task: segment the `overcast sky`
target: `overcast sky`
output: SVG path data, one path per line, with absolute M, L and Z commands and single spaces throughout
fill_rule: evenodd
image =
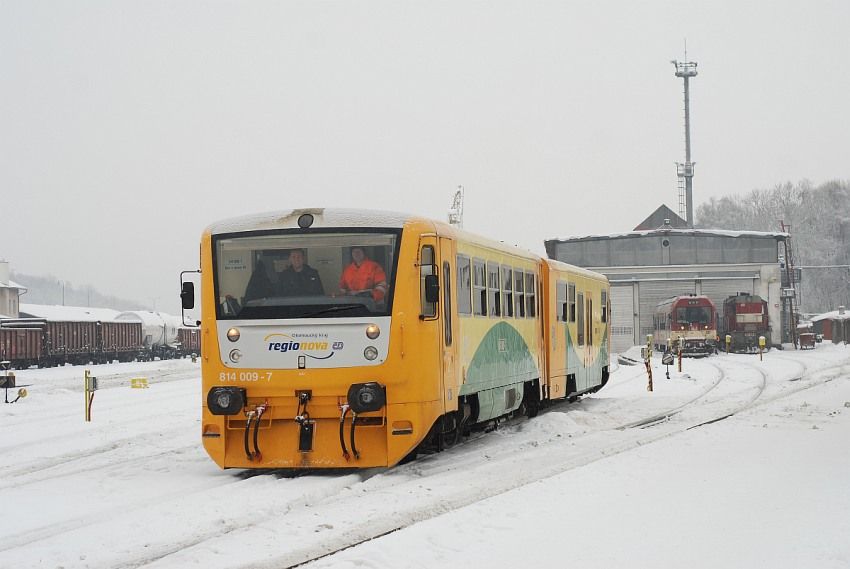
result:
M 466 187 L 465 228 L 542 253 L 546 237 L 629 231 L 663 202 L 678 210 L 675 162 L 684 158 L 682 79 L 675 78 L 671 59 L 683 60 L 684 40 L 700 74 L 690 83 L 695 202 L 806 178 L 815 183 L 850 178 L 850 1 L 687 2 L 401 2 L 224 2 L 206 1 L 58 2 L 0 0 L 0 254 L 19 272 L 52 275 L 177 313 L 178 271 L 197 267 L 199 235 L 214 220 L 259 211 L 315 206 L 399 210 L 444 219 L 457 185 Z

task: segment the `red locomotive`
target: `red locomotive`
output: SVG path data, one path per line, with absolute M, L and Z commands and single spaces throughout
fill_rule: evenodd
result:
M 731 337 L 729 351 L 743 353 L 754 353 L 759 350 L 759 336 L 770 337 L 767 302 L 757 295 L 742 292 L 727 298 L 723 304 L 723 311 L 720 321 L 719 332 L 721 345 L 725 348 L 727 335 Z

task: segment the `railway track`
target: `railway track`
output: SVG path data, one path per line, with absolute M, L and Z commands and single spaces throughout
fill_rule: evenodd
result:
M 440 454 L 429 455 L 391 470 L 374 469 L 340 476 L 339 472 L 325 474 L 279 471 L 256 473 L 219 473 L 188 491 L 158 492 L 145 501 L 135 501 L 37 529 L 27 536 L 15 534 L 0 552 L 0 566 L 5 552 L 13 562 L 15 555 L 83 532 L 122 536 L 123 553 L 109 557 L 107 551 L 89 555 L 87 565 L 117 567 L 174 567 L 189 564 L 216 566 L 215 550 L 241 549 L 247 536 L 263 534 L 280 537 L 269 540 L 269 550 L 247 557 L 242 567 L 288 568 L 304 566 L 369 541 L 503 493 L 731 417 L 757 405 L 824 384 L 848 369 L 847 362 L 801 374 L 805 381 L 793 383 L 794 387 L 767 391 L 769 376 L 758 372 L 742 386 L 732 384 L 730 374 L 717 365 L 715 375 L 701 392 L 663 413 L 656 413 L 618 428 L 594 428 L 567 436 L 555 431 L 563 411 L 582 408 L 564 403 L 545 410 L 537 419 L 512 421 L 493 433 L 474 437 Z M 193 508 L 204 524 L 190 532 L 175 532 L 173 541 L 157 543 L 132 533 L 138 519 L 167 517 L 170 508 Z M 519 435 L 527 428 L 545 433 L 547 424 L 553 426 L 551 433 L 533 440 Z M 687 410 L 710 410 L 710 414 L 687 418 Z M 321 521 L 347 519 L 351 521 L 331 528 Z M 80 457 L 80 475 L 85 471 L 88 458 Z M 475 472 L 476 487 L 470 488 L 469 472 Z M 659 415 L 679 417 L 680 421 L 659 420 Z M 507 480 L 502 473 L 523 473 Z M 185 445 L 170 452 L 186 452 Z M 162 452 L 162 460 L 175 458 Z M 522 468 L 533 463 L 535 469 Z

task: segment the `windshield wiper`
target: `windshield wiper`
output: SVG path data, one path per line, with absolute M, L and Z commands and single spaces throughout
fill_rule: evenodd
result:
M 316 311 L 304 314 L 299 316 L 301 318 L 307 318 L 329 313 L 349 310 L 359 308 L 367 309 L 363 304 L 350 304 L 348 305 L 337 305 L 328 307 L 321 310 Z

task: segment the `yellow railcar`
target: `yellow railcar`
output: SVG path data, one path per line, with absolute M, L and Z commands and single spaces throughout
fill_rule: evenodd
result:
M 391 466 L 422 448 L 439 449 L 456 441 L 468 430 L 516 413 L 534 414 L 543 402 L 598 390 L 608 378 L 608 284 L 605 277 L 464 232 L 444 223 L 402 214 L 368 211 L 313 209 L 280 212 L 223 221 L 207 228 L 201 240 L 202 439 L 207 452 L 222 468 L 329 468 Z M 182 297 L 186 310 L 194 305 L 194 285 L 184 282 Z M 575 302 L 565 309 L 558 293 L 576 290 Z

